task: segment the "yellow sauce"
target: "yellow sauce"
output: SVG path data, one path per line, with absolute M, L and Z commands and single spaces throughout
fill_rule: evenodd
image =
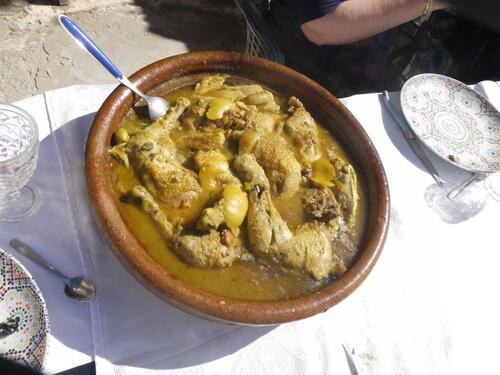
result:
M 119 202 L 122 213 L 130 224 L 130 229 L 145 247 L 151 256 L 175 278 L 180 279 L 197 288 L 222 296 L 245 300 L 262 301 L 284 300 L 312 293 L 331 281 L 335 278 L 326 279 L 319 282 L 302 272 L 265 264 L 259 261 L 253 262 L 237 262 L 230 267 L 219 269 L 210 269 L 193 267 L 180 260 L 169 248 L 156 226 L 149 216 L 133 204 Z M 292 230 L 299 224 L 304 222 L 305 214 L 300 200 L 301 194 L 300 190 L 293 197 L 273 197 L 274 205 Z M 180 221 L 184 224 L 194 223 L 210 199 L 210 193 L 204 192 L 187 208 L 170 208 L 160 202 L 160 206 L 170 220 Z M 120 163 L 112 161 L 112 180 L 117 193 L 129 190 L 140 182 L 134 174 L 132 168 L 128 169 Z M 359 187 L 363 182 L 359 181 L 358 192 L 360 199 L 350 240 L 355 248 L 359 245 L 365 223 L 365 192 Z M 324 127 L 318 126 L 322 155 L 326 155 L 326 149 L 335 147 L 339 156 L 347 161 L 351 162 L 341 147 Z M 138 118 L 132 111 L 122 122 L 121 126 L 127 129 L 131 133 L 148 125 L 147 120 Z M 355 256 L 353 249 L 336 241 L 334 245 L 336 253 L 348 268 Z M 184 88 L 167 97 L 172 102 L 181 96 L 189 97 L 192 93 L 192 88 Z M 246 227 L 244 222 L 241 229 L 243 243 L 246 244 L 245 235 Z M 292 142 L 287 138 L 288 145 L 294 150 Z M 284 99 L 279 97 L 278 102 L 283 105 Z

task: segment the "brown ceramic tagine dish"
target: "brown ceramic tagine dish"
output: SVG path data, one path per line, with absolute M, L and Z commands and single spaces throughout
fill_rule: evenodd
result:
M 340 144 L 349 156 L 358 176 L 359 185 L 364 192 L 364 222 L 356 255 L 345 273 L 310 293 L 281 300 L 257 301 L 218 295 L 194 286 L 176 276 L 154 258 L 139 238 L 124 210 L 124 203 L 117 194 L 112 181 L 112 159 L 109 153 L 115 132 L 138 100 L 131 91 L 122 86 L 115 89 L 102 105 L 95 118 L 88 136 L 85 154 L 85 170 L 91 205 L 98 223 L 107 237 L 113 251 L 125 268 L 143 285 L 158 296 L 176 307 L 204 318 L 239 324 L 261 325 L 282 323 L 301 319 L 327 310 L 351 294 L 365 279 L 377 260 L 382 250 L 386 236 L 389 222 L 389 193 L 385 172 L 377 152 L 363 128 L 349 111 L 329 92 L 303 75 L 281 65 L 252 56 L 229 52 L 196 52 L 166 58 L 143 68 L 130 77 L 141 90 L 156 95 L 167 95 L 183 87 L 195 84 L 203 75 L 221 73 L 257 83 L 285 97 L 297 96 L 314 117 Z

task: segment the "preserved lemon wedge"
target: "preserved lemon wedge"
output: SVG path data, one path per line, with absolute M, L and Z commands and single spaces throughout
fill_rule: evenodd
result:
M 236 186 L 232 185 L 226 185 L 223 192 L 224 206 L 224 211 L 225 221 L 228 227 L 233 229 L 240 227 L 244 220 L 246 216 L 248 209 L 248 199 L 246 193 L 244 192 Z
M 217 120 L 222 118 L 224 113 L 228 110 L 233 106 L 233 102 L 229 99 L 223 98 L 215 98 L 210 101 L 208 112 L 207 110 L 206 117 L 210 120 Z
M 328 161 L 324 159 L 320 159 L 312 163 L 312 175 L 311 180 L 315 183 L 319 185 L 329 187 L 333 186 L 332 180 L 335 176 L 336 172 L 332 164 Z
M 222 188 L 219 181 L 217 177 L 219 174 L 227 172 L 229 168 L 227 161 L 223 159 L 219 160 L 216 159 L 201 168 L 199 172 L 199 176 L 200 184 L 203 189 L 207 191 L 213 191 Z

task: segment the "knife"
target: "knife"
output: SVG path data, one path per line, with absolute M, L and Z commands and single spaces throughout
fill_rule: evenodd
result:
M 359 374 L 353 359 L 350 354 L 347 345 L 342 344 L 343 349 L 345 354 L 349 369 L 351 373 L 351 375 L 359 375 Z
M 383 102 L 395 121 L 399 126 L 405 136 L 407 141 L 417 156 L 431 175 L 438 185 L 440 187 L 444 189 L 443 182 L 436 169 L 422 148 L 419 142 L 412 129 L 411 129 L 406 121 L 394 107 L 390 101 L 388 91 L 384 91 L 382 95 Z

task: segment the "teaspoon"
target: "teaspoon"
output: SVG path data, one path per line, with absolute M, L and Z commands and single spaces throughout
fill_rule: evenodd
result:
M 152 121 L 164 116 L 171 105 L 164 99 L 160 97 L 155 97 L 149 96 L 140 91 L 136 85 L 129 81 L 97 45 L 75 22 L 65 15 L 60 15 L 59 20 L 64 29 L 75 39 L 77 43 L 94 57 L 98 61 L 119 81 L 143 99 L 147 104 L 150 117 Z
M 69 278 L 63 274 L 51 265 L 42 257 L 26 244 L 17 239 L 12 239 L 9 244 L 16 250 L 36 263 L 50 271 L 65 282 L 65 294 L 74 299 L 82 301 L 87 301 L 94 297 L 96 293 L 95 287 L 91 281 L 82 277 Z

